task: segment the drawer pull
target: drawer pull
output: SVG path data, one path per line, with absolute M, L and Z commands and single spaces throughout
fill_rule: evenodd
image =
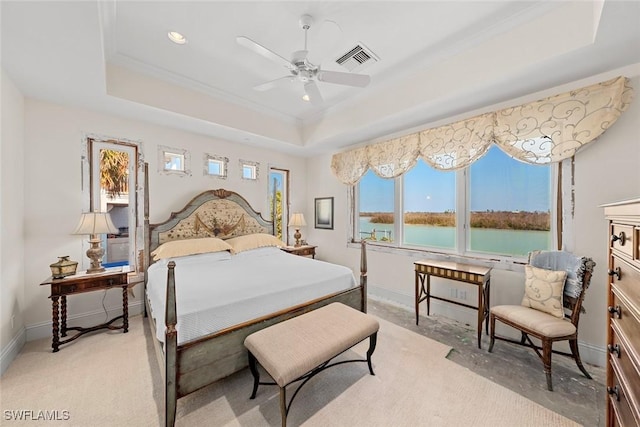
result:
M 613 387 L 607 387 L 607 393 L 610 395 L 615 395 L 617 401 L 620 401 L 620 393 L 619 388 L 617 385 Z
M 620 280 L 621 278 L 621 271 L 620 267 L 617 267 L 613 270 L 608 270 L 607 272 L 609 276 L 617 276 L 617 280 Z
M 621 350 L 619 344 L 611 345 L 613 344 L 609 344 L 608 343 L 607 348 L 610 354 L 616 353 L 617 354 L 617 358 L 620 358 L 621 356 Z
M 620 306 L 614 306 L 616 307 L 610 306 L 607 309 L 609 313 L 613 316 L 617 316 L 618 319 L 621 318 L 621 310 Z
M 612 244 L 619 240 L 621 246 L 624 246 L 626 241 L 626 236 L 624 232 L 622 231 L 617 235 L 611 235 L 611 240 Z

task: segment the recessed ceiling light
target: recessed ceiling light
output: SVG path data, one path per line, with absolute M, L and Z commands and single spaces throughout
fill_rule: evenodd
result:
M 170 40 L 177 44 L 181 45 L 186 44 L 187 40 L 185 36 L 178 32 L 174 31 L 169 31 L 167 35 Z
M 308 95 L 309 94 L 304 94 L 302 97 L 303 100 L 308 102 L 309 100 L 310 102 L 310 99 Z

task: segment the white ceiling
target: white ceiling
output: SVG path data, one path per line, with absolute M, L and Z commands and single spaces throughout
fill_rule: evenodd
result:
M 26 96 L 148 121 L 217 137 L 305 155 L 337 150 L 355 144 L 611 70 L 640 63 L 640 1 L 573 2 L 509 1 L 389 1 L 383 2 L 293 1 L 197 1 L 110 1 L 87 1 L 1 2 L 2 36 L 2 67 Z M 303 91 L 301 82 L 285 83 L 262 93 L 252 87 L 289 74 L 285 68 L 235 43 L 237 36 L 246 36 L 288 59 L 294 51 L 304 49 L 304 33 L 298 22 L 301 15 L 310 13 L 315 21 L 308 33 L 308 54 L 326 70 L 346 71 L 333 61 L 359 42 L 365 44 L 380 60 L 358 72 L 371 75 L 371 83 L 365 89 L 318 82 L 324 101 L 319 107 L 301 99 Z M 166 37 L 169 30 L 182 32 L 188 39 L 187 45 L 175 45 Z

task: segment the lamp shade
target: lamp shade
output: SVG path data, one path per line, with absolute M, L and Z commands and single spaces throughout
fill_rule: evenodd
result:
M 291 227 L 302 227 L 306 226 L 306 221 L 305 223 L 304 215 L 301 213 L 293 213 L 290 220 L 289 225 Z
M 111 219 L 110 214 L 102 212 L 87 212 L 82 214 L 79 222 L 75 230 L 72 234 L 94 235 L 96 234 L 117 233 L 120 231 L 116 228 Z

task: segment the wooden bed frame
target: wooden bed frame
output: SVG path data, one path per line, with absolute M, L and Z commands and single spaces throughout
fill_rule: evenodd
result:
M 253 332 L 333 302 L 341 302 L 364 312 L 367 310 L 367 270 L 365 245 L 362 241 L 360 285 L 349 290 L 336 293 L 230 327 L 218 332 L 178 345 L 174 263 L 168 262 L 165 322 L 165 343 L 163 352 L 162 343 L 155 337 L 156 325 L 152 316 L 147 316 L 151 324 L 156 352 L 160 365 L 164 364 L 165 394 L 165 426 L 174 426 L 178 399 L 234 373 L 248 366 L 247 352 L 244 346 L 244 339 Z M 153 263 L 150 253 L 165 241 L 214 236 L 224 239 L 258 232 L 273 233 L 274 225 L 272 221 L 268 221 L 252 208 L 246 200 L 237 193 L 222 189 L 206 191 L 195 197 L 179 212 L 172 212 L 168 220 L 157 224 L 149 224 L 148 184 L 145 199 L 145 270 Z M 145 316 L 149 312 L 148 299 L 145 291 Z M 145 288 L 148 275 L 145 273 Z

